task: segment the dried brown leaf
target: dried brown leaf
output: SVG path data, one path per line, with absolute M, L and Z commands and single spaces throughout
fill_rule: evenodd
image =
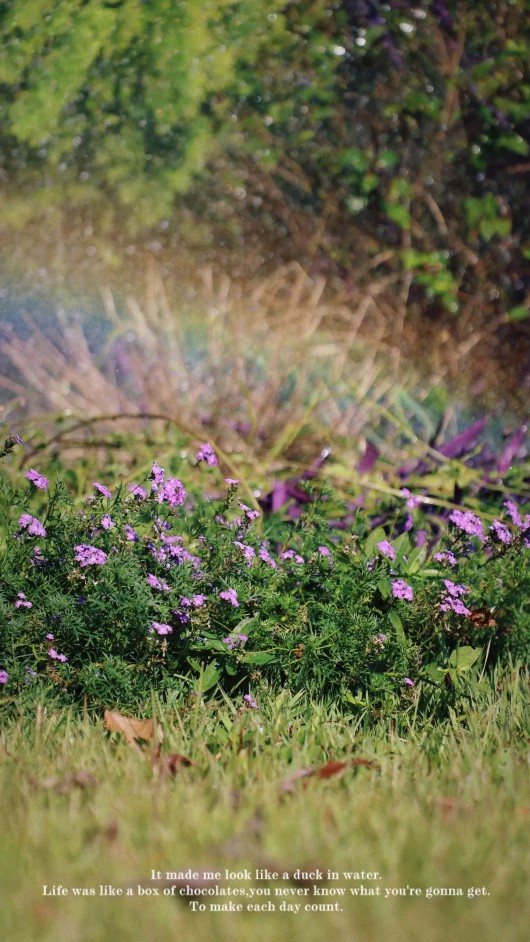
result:
M 182 767 L 187 767 L 194 766 L 197 764 L 187 756 L 183 754 L 175 753 L 168 755 L 161 755 L 161 744 L 158 743 L 152 755 L 151 762 L 154 770 L 160 775 L 165 776 L 170 775 L 174 776 L 178 774 Z
M 316 777 L 326 779 L 342 772 L 349 763 L 346 761 L 341 762 L 333 760 L 329 760 L 325 765 L 315 771 Z
M 137 739 L 149 740 L 154 739 L 155 733 L 154 723 L 153 719 L 141 719 L 125 716 L 116 711 L 105 710 L 104 717 L 104 721 L 106 729 L 112 732 L 120 732 L 125 738 L 127 743 L 137 748 Z
M 374 760 L 365 759 L 361 758 L 354 758 L 348 763 L 352 766 L 371 768 L 375 769 L 379 769 L 379 763 Z

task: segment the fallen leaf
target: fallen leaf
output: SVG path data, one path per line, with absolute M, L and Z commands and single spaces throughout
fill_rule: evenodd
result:
M 196 766 L 196 763 L 184 754 L 175 753 L 168 755 L 162 755 L 160 742 L 154 751 L 151 759 L 151 763 L 154 769 L 160 774 L 164 776 L 170 775 L 174 776 L 178 774 L 182 767 Z
M 376 761 L 362 758 L 352 758 L 354 759 L 344 761 L 330 760 L 324 765 L 318 768 L 304 768 L 293 771 L 283 782 L 280 790 L 285 793 L 293 792 L 298 781 L 302 779 L 306 779 L 310 777 L 322 779 L 328 779 L 340 773 L 347 767 L 362 767 L 378 769 L 379 765 Z M 309 782 L 303 781 L 303 787 L 307 786 Z
M 105 710 L 104 717 L 104 721 L 106 729 L 112 732 L 118 732 L 124 735 L 127 743 L 138 749 L 137 739 L 149 740 L 154 739 L 155 734 L 154 723 L 153 719 L 140 719 L 125 716 L 116 711 Z
M 379 769 L 379 763 L 373 760 L 366 759 L 360 758 L 354 758 L 350 761 L 350 765 L 355 766 L 362 767 Z
M 349 763 L 346 761 L 342 762 L 331 760 L 329 760 L 325 765 L 315 771 L 316 777 L 326 779 L 331 777 L 341 772 Z

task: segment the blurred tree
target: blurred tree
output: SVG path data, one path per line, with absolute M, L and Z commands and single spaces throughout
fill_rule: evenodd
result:
M 230 101 L 226 95 L 227 86 L 233 87 L 236 65 L 252 69 L 260 44 L 282 25 L 282 19 L 270 15 L 282 5 L 276 0 L 152 0 L 123 0 L 115 2 L 76 0 L 19 0 L 0 4 L 0 26 L 4 46 L 0 62 L 2 171 L 6 188 L 3 219 L 19 222 L 58 206 L 87 204 L 109 210 L 109 200 L 126 211 L 129 230 L 151 225 L 171 213 L 175 196 L 189 190 L 193 178 L 204 171 L 206 161 L 219 146 L 218 125 L 230 123 Z
M 398 282 L 400 304 L 433 312 L 466 310 L 471 321 L 523 320 L 529 314 L 530 202 L 528 185 L 530 139 L 529 0 L 423 0 L 386 3 L 375 0 L 119 0 L 16 0 L 0 3 L 3 48 L 0 60 L 0 178 L 3 228 L 82 211 L 102 228 L 120 228 L 127 238 L 160 225 L 204 246 L 221 241 L 248 249 L 249 239 L 271 244 L 275 259 L 294 255 L 308 267 L 315 261 L 347 278 L 384 275 Z

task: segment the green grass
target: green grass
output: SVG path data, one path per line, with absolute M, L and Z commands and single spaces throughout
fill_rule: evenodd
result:
M 498 692 L 442 725 L 415 727 L 414 716 L 404 717 L 399 729 L 387 722 L 369 725 L 366 718 L 340 715 L 332 706 L 311 705 L 286 693 L 263 704 L 260 710 L 240 711 L 229 701 L 187 708 L 154 706 L 162 755 L 184 754 L 194 762 L 174 775 L 152 760 L 154 743 L 143 744 L 141 752 L 105 729 L 102 719 L 42 711 L 7 722 L 0 740 L 0 782 L 4 816 L 0 873 L 4 901 L 3 938 L 20 942 L 135 940 L 210 939 L 316 940 L 325 937 L 362 942 L 411 939 L 516 942 L 527 938 L 530 913 L 526 875 L 529 848 L 528 759 L 530 720 L 528 680 L 516 670 L 497 680 Z M 204 897 L 206 912 L 192 912 L 184 899 L 136 895 L 137 884 L 152 888 L 151 871 L 183 871 L 187 869 L 221 871 L 220 885 L 269 888 L 276 912 L 209 912 L 209 902 L 227 902 L 224 897 Z M 297 870 L 338 871 L 341 879 L 317 883 L 321 887 L 347 887 L 340 912 L 304 912 L 304 905 L 334 901 L 336 897 L 295 896 L 302 909 L 296 914 L 280 912 L 275 889 L 301 886 L 282 876 Z M 94 887 L 99 894 L 99 884 L 134 888 L 135 896 L 78 898 L 43 895 L 43 886 Z M 224 878 L 224 870 L 234 871 L 277 870 L 279 879 L 260 883 Z M 340 773 L 324 779 L 315 774 L 288 780 L 295 770 L 320 768 L 330 760 L 349 762 Z M 354 870 L 380 872 L 381 880 L 346 880 L 341 873 Z M 420 887 L 422 895 L 385 898 L 385 888 Z M 348 886 L 380 886 L 379 897 L 353 897 Z M 425 897 L 429 887 L 462 889 L 464 896 Z M 469 887 L 486 888 L 488 895 L 467 899 Z

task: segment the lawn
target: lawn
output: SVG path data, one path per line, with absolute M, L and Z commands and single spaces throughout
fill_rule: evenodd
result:
M 528 677 L 516 670 L 496 677 L 496 688 L 475 707 L 452 714 L 445 723 L 418 723 L 413 710 L 397 725 L 382 718 L 378 723 L 285 693 L 264 699 L 257 710 L 240 708 L 224 700 L 184 707 L 153 704 L 155 740 L 133 740 L 105 729 L 102 719 L 40 709 L 7 722 L 1 738 L 1 794 L 5 813 L 1 859 L 5 939 L 37 941 L 188 938 L 197 939 L 318 939 L 327 934 L 343 940 L 483 940 L 516 942 L 527 938 L 530 907 L 527 894 L 529 693 Z

